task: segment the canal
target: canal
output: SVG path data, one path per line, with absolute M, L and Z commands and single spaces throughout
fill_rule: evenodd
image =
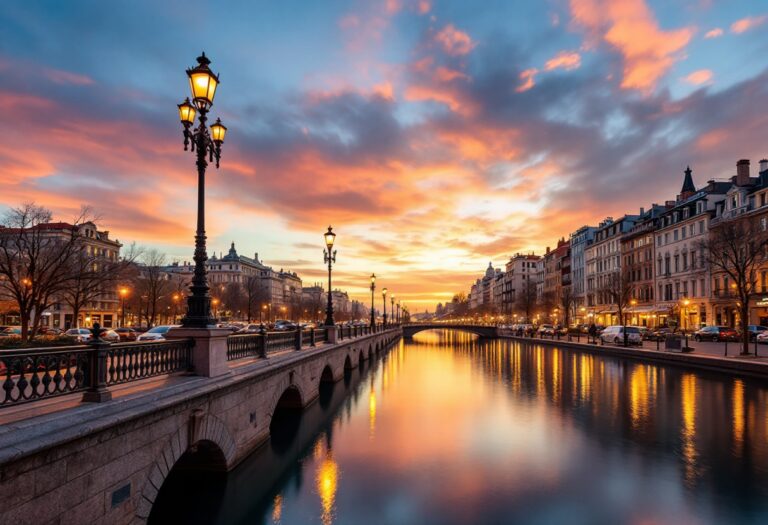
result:
M 388 354 L 321 392 L 320 399 L 300 415 L 288 414 L 273 428 L 274 438 L 225 477 L 186 475 L 167 480 L 153 510 L 150 523 L 283 524 L 707 524 L 768 523 L 768 386 L 763 382 L 517 343 L 506 340 L 482 340 L 462 332 L 430 330 L 395 346 Z

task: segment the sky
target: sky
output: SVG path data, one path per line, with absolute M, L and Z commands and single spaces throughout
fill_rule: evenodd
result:
M 491 263 L 502 266 L 514 252 L 542 251 L 578 228 L 676 197 L 688 164 L 698 185 L 733 176 L 737 159 L 751 158 L 753 171 L 768 152 L 768 3 L 763 0 L 488 0 L 480 2 L 439 0 L 158 2 L 135 0 L 130 2 L 6 0 L 0 8 L 0 211 L 29 201 L 50 208 L 61 221 L 73 218 L 84 204 L 96 210 L 102 227 L 123 243 L 161 249 L 171 260 L 192 260 L 196 206 L 196 175 L 193 155 L 185 151 L 176 105 L 190 94 L 185 71 L 204 50 L 221 81 L 211 113 L 229 127 L 220 169 L 209 169 L 207 181 L 207 227 L 209 254 L 227 251 L 234 241 L 240 254 L 258 256 L 270 266 L 297 271 L 308 284 L 325 280 L 321 234 L 333 224 L 338 252 L 334 284 L 367 301 L 370 273 L 414 311 L 423 311 L 467 288 Z

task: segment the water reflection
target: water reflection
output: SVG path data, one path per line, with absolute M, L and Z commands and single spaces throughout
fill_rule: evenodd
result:
M 278 457 L 273 450 L 253 455 L 232 473 L 221 501 L 218 523 L 364 523 L 368 524 L 549 523 L 589 524 L 612 523 L 768 523 L 768 402 L 766 386 L 756 381 L 668 368 L 566 350 L 516 344 L 450 331 L 424 332 L 396 348 L 361 374 L 356 370 L 347 386 L 337 382 L 323 407 L 316 403 L 304 414 L 293 442 Z

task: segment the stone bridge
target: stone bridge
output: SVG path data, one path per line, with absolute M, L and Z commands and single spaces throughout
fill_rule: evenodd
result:
M 466 323 L 415 323 L 403 325 L 402 332 L 404 338 L 410 338 L 417 333 L 425 330 L 446 329 L 459 330 L 469 332 L 477 335 L 483 338 L 494 338 L 498 336 L 498 330 L 496 326 L 490 325 L 477 325 Z
M 168 474 L 188 471 L 228 472 L 269 438 L 273 422 L 312 403 L 319 397 L 321 383 L 339 381 L 349 371 L 387 352 L 401 337 L 400 326 L 378 332 L 299 351 L 288 351 L 263 359 L 247 359 L 230 364 L 228 372 L 214 377 L 188 376 L 102 403 L 86 403 L 0 426 L 0 523 L 120 524 L 146 522 Z

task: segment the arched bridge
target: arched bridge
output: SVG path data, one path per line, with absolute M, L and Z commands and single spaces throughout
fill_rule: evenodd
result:
M 412 324 L 405 324 L 402 328 L 404 338 L 410 338 L 417 333 L 425 330 L 446 329 L 459 330 L 472 333 L 484 338 L 494 338 L 498 336 L 498 331 L 496 326 L 490 325 L 484 325 L 465 323 L 416 323 Z

